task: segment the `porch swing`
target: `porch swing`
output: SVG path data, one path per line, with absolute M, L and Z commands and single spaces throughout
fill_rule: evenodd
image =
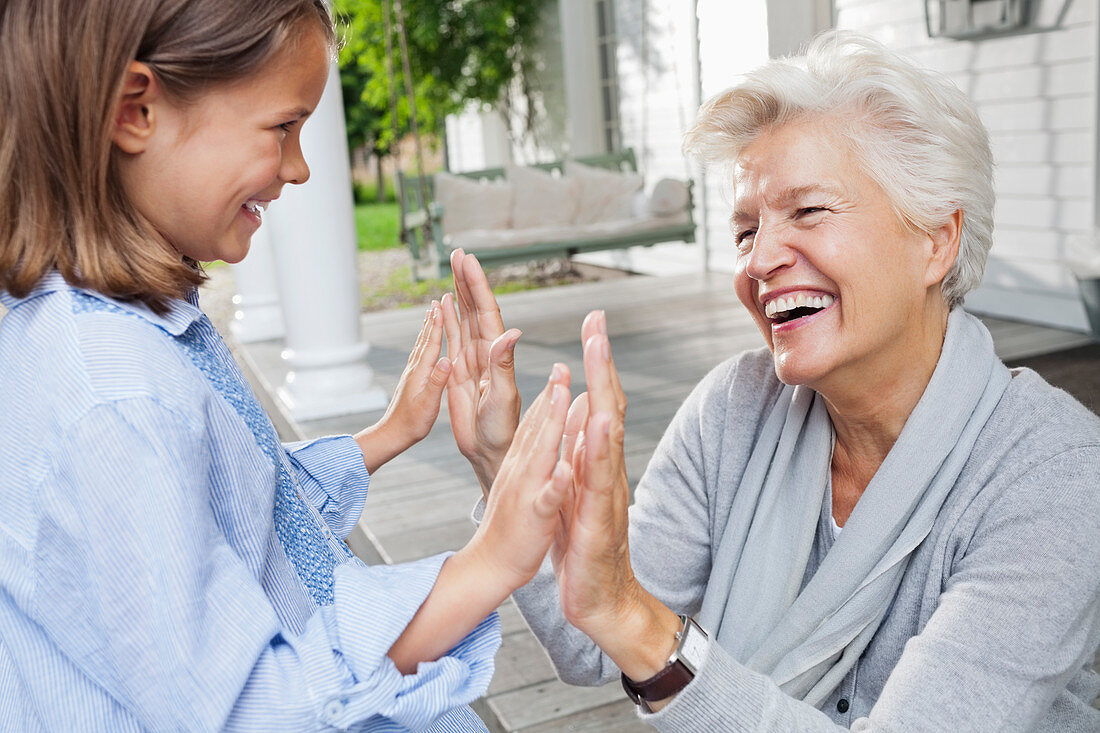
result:
M 425 175 L 405 25 L 401 0 L 383 0 L 386 41 L 386 68 L 390 90 L 391 118 L 395 142 L 397 138 L 397 85 L 393 64 L 392 33 L 396 26 L 416 161 L 415 175 L 409 177 L 396 165 L 402 242 L 410 249 L 413 280 L 429 277 L 443 278 L 451 275 L 449 252 L 459 247 L 476 256 L 484 266 L 572 257 L 578 254 L 671 242 L 695 242 L 693 181 L 661 180 L 639 207 L 635 194 L 644 196 L 633 149 L 628 148 L 606 154 L 542 163 L 524 168 L 513 168 L 508 172 L 529 181 L 546 174 L 577 179 L 577 199 L 585 200 L 587 191 L 619 213 L 619 218 L 598 216 L 554 226 L 528 226 L 521 229 L 518 221 L 512 223 L 511 193 L 502 216 L 508 224 L 458 232 L 444 231 L 444 205 L 438 200 L 434 176 Z M 511 186 L 502 167 L 449 174 L 447 186 L 462 186 L 462 208 L 491 213 L 500 222 L 501 188 Z M 613 199 L 605 194 L 610 188 Z

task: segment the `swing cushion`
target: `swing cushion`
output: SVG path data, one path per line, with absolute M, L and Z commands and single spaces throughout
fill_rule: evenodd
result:
M 475 180 L 439 171 L 434 178 L 435 200 L 444 207 L 442 224 L 445 232 L 452 235 L 471 230 L 499 230 L 511 228 L 514 188 L 511 183 L 500 180 Z
M 572 159 L 566 159 L 564 163 L 565 178 L 575 180 L 578 186 L 578 204 L 573 221 L 575 225 L 586 225 L 601 222 L 627 220 L 633 218 L 633 203 L 636 196 L 643 189 L 644 180 L 642 176 L 634 172 L 621 172 L 584 164 Z
M 506 168 L 507 179 L 515 187 L 512 215 L 512 228 L 520 230 L 542 227 L 563 226 L 573 223 L 578 201 L 578 182 L 571 178 L 559 177 L 535 168 L 509 164 Z

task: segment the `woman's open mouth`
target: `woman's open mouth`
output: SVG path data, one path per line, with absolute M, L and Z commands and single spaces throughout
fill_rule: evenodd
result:
M 831 295 L 818 295 L 803 293 L 797 293 L 786 297 L 781 296 L 772 300 L 765 304 L 765 314 L 774 326 L 792 322 L 815 314 L 831 306 L 835 301 L 835 297 Z

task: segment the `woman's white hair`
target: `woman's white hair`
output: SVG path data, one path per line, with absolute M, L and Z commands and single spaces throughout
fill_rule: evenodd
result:
M 940 285 L 947 305 L 953 309 L 980 282 L 992 241 L 994 194 L 992 179 L 993 164 L 988 135 L 971 100 L 944 75 L 919 67 L 871 38 L 847 31 L 827 31 L 814 39 L 803 56 L 773 60 L 747 75 L 741 83 L 713 97 L 702 106 L 696 124 L 685 134 L 684 152 L 703 163 L 732 166 L 744 148 L 761 133 L 789 122 L 819 119 L 847 138 L 862 169 L 886 192 L 900 218 L 915 229 L 931 233 L 947 222 L 956 209 L 964 212 L 958 257 Z

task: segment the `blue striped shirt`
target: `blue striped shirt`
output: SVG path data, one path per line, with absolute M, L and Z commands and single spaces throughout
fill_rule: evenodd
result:
M 362 511 L 369 478 L 356 442 L 347 436 L 283 445 L 194 296 L 159 317 L 140 304 L 120 302 L 70 286 L 53 273 L 25 300 L 0 293 L 9 312 L 0 322 L 0 731 L 264 730 L 465 731 L 485 729 L 467 705 L 487 689 L 500 636 L 496 614 L 487 618 L 446 656 L 403 677 L 385 655 L 431 590 L 446 555 L 398 566 L 365 566 L 342 543 Z

